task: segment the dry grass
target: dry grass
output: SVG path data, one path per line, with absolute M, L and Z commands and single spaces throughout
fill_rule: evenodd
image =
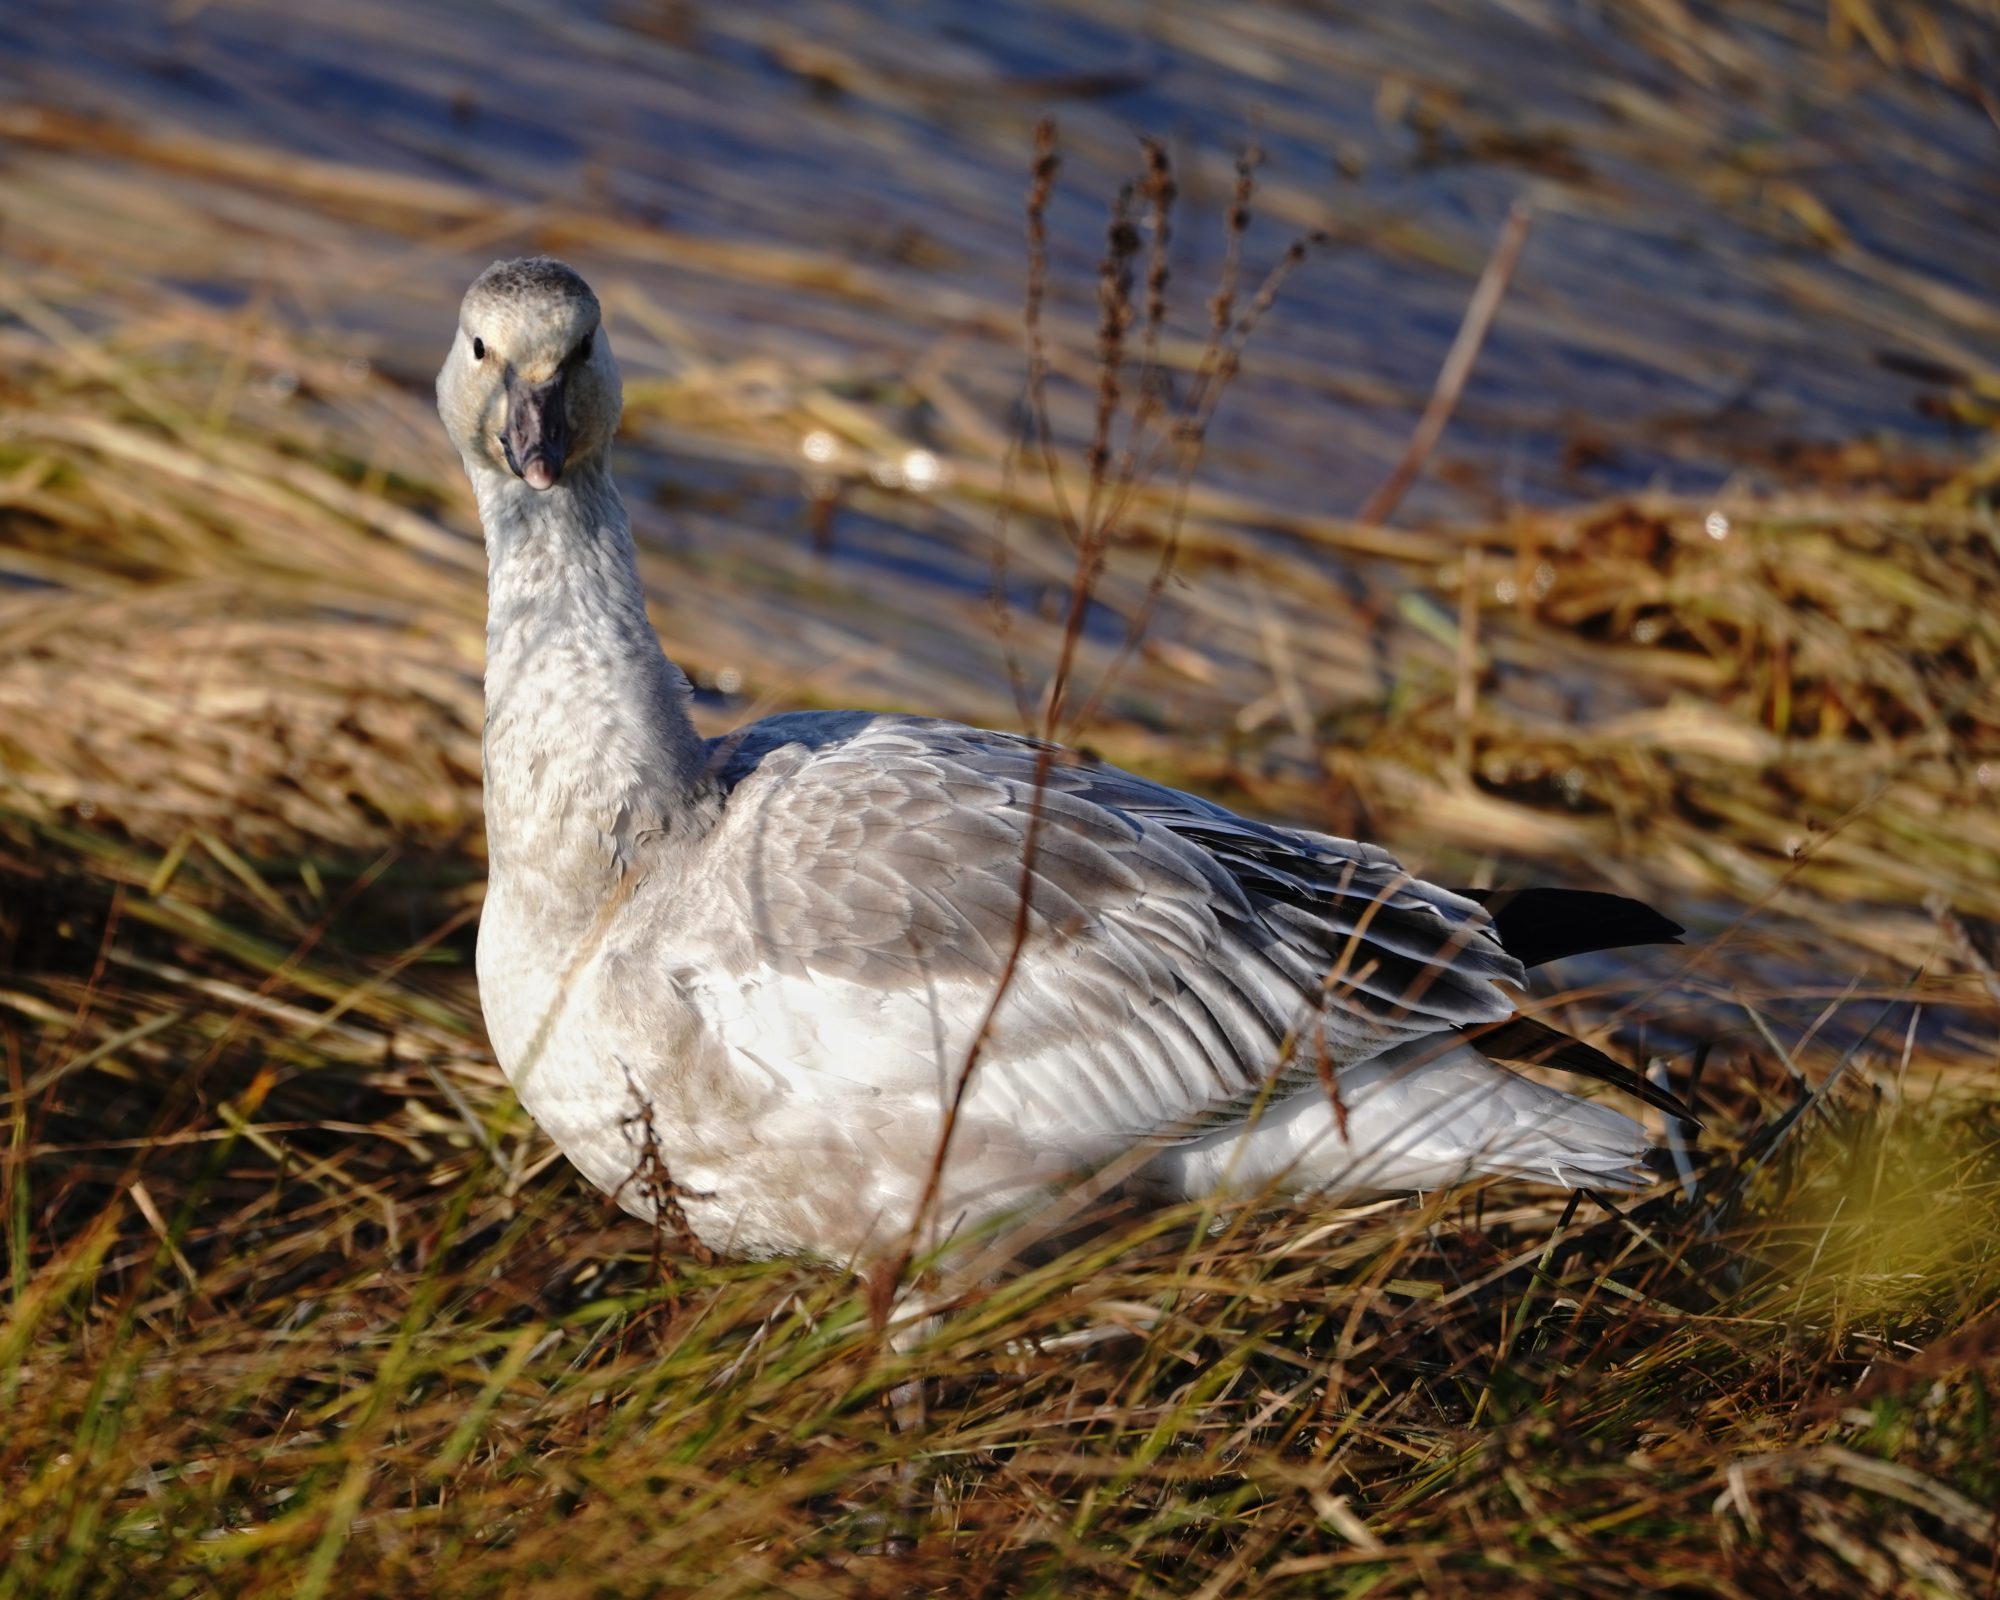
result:
M 162 143 L 33 107 L 5 112 L 23 158 L 0 175 L 17 213 L 0 299 L 0 1054 L 6 1068 L 6 1311 L 0 1323 L 0 1595 L 1133 1593 L 1991 1593 L 1998 1570 L 1993 1398 L 2000 1361 L 2000 975 L 2000 552 L 1991 443 L 1936 460 L 1873 444 L 1791 460 L 1782 488 L 1630 497 L 1411 532 L 1296 510 L 1230 453 L 1183 488 L 1174 450 L 1148 482 L 1086 490 L 1101 378 L 1058 238 L 1046 324 L 1048 432 L 1070 491 L 1012 445 L 986 367 L 1018 360 L 1019 313 L 981 288 L 951 302 L 811 251 L 676 233 L 538 200 L 526 220 L 471 180 L 418 182 L 196 135 Z M 1133 1219 L 965 1304 L 909 1352 L 884 1347 L 854 1286 L 814 1267 L 693 1262 L 586 1194 L 508 1098 L 481 1036 L 468 959 L 478 893 L 479 550 L 419 374 L 263 297 L 219 310 L 180 279 L 231 228 L 275 253 L 337 252 L 295 280 L 368 277 L 415 323 L 520 230 L 592 262 L 633 378 L 626 457 L 661 626 L 726 723 L 775 704 L 898 704 L 999 723 L 1095 704 L 1084 736 L 1106 755 L 1263 811 L 1384 838 L 1438 873 L 1550 876 L 1644 892 L 1696 925 L 1699 942 L 1630 964 L 1573 964 L 1553 1005 L 1598 1040 L 1699 1071 L 1706 1130 L 1688 1177 L 1620 1213 L 1509 1188 L 1308 1216 L 1250 1208 Z M 670 258 L 675 273 L 747 280 L 829 331 L 796 360 L 713 348 L 640 269 Z M 1882 12 L 1863 0 L 1824 15 L 1850 55 L 1954 83 L 1977 6 Z M 1145 254 L 1132 257 L 1121 374 L 1203 371 L 1202 332 L 1152 316 Z M 1729 32 L 1655 6 L 1653 45 L 1693 79 L 1740 70 Z M 957 345 L 857 356 L 853 319 L 948 319 Z M 834 52 L 813 69 L 898 106 L 908 81 Z M 1883 261 L 1850 242 L 1788 269 L 1883 285 Z M 1848 310 L 1935 352 L 1907 312 L 1858 289 Z M 913 1372 L 932 1376 L 921 1425 L 896 1425 L 888 1397 Z M 1969 426 L 1990 425 L 1991 381 L 1966 371 L 1951 391 Z M 1005 525 L 1005 639 L 987 611 L 995 525 Z M 801 439 L 823 439 L 803 484 L 832 552 L 795 515 Z M 1280 182 L 1265 201 L 1288 227 L 1325 221 Z M 1249 231 L 1239 310 L 1277 248 Z M 1236 49 L 1185 15 L 1191 50 Z M 1378 423 L 1386 472 L 1409 429 Z M 1071 604 L 1081 547 L 1094 606 Z M 914 450 L 944 475 L 911 488 Z M 1390 395 L 1412 424 L 1425 389 Z
M 1764 1592 L 1787 1579 L 1834 1592 L 1981 1593 L 1993 1561 L 1991 1417 L 2000 1134 L 1994 1108 L 1898 1099 L 1894 1048 L 1863 1056 L 1847 1090 L 1787 1116 L 1711 1068 L 1713 1151 L 1692 1203 L 1668 1192 L 1620 1215 L 1492 1194 L 1322 1216 L 1172 1213 L 1111 1234 L 993 1290 L 907 1354 L 885 1352 L 845 1280 L 807 1267 L 656 1264 L 650 1238 L 580 1189 L 513 1110 L 477 1042 L 447 881 L 404 867 L 347 882 L 273 870 L 254 882 L 191 850 L 166 888 L 157 854 L 14 819 L 7 826 L 13 1145 L 6 1197 L 15 1281 L 4 1343 L 7 1592 L 29 1594 L 332 1592 L 817 1593 L 1204 1590 L 1260 1585 L 1409 1592 L 1509 1584 L 1557 1593 L 1675 1581 L 1699 1592 Z M 912 1371 L 934 1378 L 921 1427 L 893 1430 L 885 1396 Z M 407 930 L 415 914 L 438 916 L 453 960 L 438 970 Z

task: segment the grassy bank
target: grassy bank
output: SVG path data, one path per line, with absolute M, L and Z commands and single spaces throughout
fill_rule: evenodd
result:
M 1690 1196 L 1672 1187 L 1617 1214 L 1511 1189 L 1323 1214 L 1185 1211 L 1128 1224 L 959 1308 L 910 1352 L 886 1351 L 847 1279 L 805 1266 L 704 1264 L 586 1193 L 509 1102 L 481 1045 L 465 966 L 463 862 L 378 859 L 357 872 L 244 858 L 206 839 L 180 856 L 13 814 L 5 823 L 11 1299 L 4 1329 L 6 1593 L 28 1594 L 552 1593 L 1189 1592 L 1434 1592 L 1506 1584 L 1553 1593 L 1677 1584 L 1686 1592 L 1982 1593 L 1992 1561 L 1994 1306 L 2000 1287 L 2000 1111 L 1976 1083 L 1936 1089 L 1951 1063 L 1900 1027 L 1843 1052 L 1793 1040 L 1810 1092 L 1724 1048 L 1704 1080 L 1709 1129 Z M 890 1390 L 916 1372 L 931 1378 L 922 1422 L 892 1422 Z M 1967 1039 L 1991 1025 L 1956 1007 Z

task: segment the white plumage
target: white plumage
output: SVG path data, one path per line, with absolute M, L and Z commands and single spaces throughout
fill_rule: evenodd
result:
M 1671 936 L 1673 925 L 1627 900 L 1551 893 L 1513 926 L 1465 896 L 1413 878 L 1373 846 L 1249 821 L 1210 803 L 1021 738 L 925 719 L 843 712 L 776 717 L 708 743 L 691 728 L 686 680 L 666 660 L 646 618 L 626 517 L 605 465 L 620 385 L 593 295 L 568 267 L 540 258 L 496 265 L 471 286 L 438 386 L 440 410 L 477 491 L 490 565 L 485 767 L 491 879 L 478 948 L 482 1000 L 496 1053 L 527 1109 L 591 1180 L 643 1215 L 657 1203 L 656 1156 L 700 1238 L 727 1252 L 862 1259 L 907 1237 L 950 1104 L 975 1048 L 934 1219 L 949 1229 L 1027 1204 L 1048 1187 L 1125 1157 L 1139 1190 L 1170 1198 L 1275 1185 L 1299 1193 L 1430 1188 L 1486 1172 L 1608 1187 L 1641 1183 L 1647 1140 L 1632 1119 L 1509 1073 L 1476 1048 L 1483 1029 L 1510 1028 L 1523 959 Z M 1566 1064 L 1621 1074 L 1588 1048 L 1559 1040 Z

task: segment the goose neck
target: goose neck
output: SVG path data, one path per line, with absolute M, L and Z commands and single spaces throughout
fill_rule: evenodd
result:
M 601 465 L 587 464 L 544 492 L 494 473 L 478 485 L 489 559 L 484 800 L 495 891 L 524 888 L 559 921 L 566 907 L 582 912 L 601 904 L 607 887 L 668 842 L 680 843 L 703 828 L 708 789 L 705 749 L 690 721 L 688 681 L 665 657 L 648 619 L 625 508 Z

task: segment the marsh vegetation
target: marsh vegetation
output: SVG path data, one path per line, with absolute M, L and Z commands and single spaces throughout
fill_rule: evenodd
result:
M 1996 1566 L 1993 1384 L 2000 1355 L 2000 290 L 1993 281 L 1992 5 L 1760 4 L 1725 22 L 1672 5 L 1572 16 L 1453 3 L 1347 21 L 1258 4 L 1227 30 L 1196 6 L 1141 21 L 1103 0 L 900 30 L 780 7 L 508 11 L 509 45 L 468 41 L 465 15 L 358 4 L 309 23 L 260 2 L 157 16 L 105 2 L 102 50 L 32 5 L 0 22 L 0 957 L 7 1301 L 0 1327 L 0 1595 L 864 1593 L 1988 1593 Z M 431 413 L 429 379 L 470 271 L 531 247 L 589 264 L 629 378 L 622 460 L 658 626 L 698 681 L 707 732 L 783 706 L 873 705 L 1060 730 L 1110 759 L 1257 813 L 1382 840 L 1416 867 L 1470 882 L 1567 881 L 1643 895 L 1696 934 L 1633 964 L 1564 963 L 1538 996 L 1550 1016 L 1695 1095 L 1706 1125 L 1675 1179 L 1631 1206 L 1504 1186 L 1304 1215 L 1257 1206 L 1132 1218 L 971 1298 L 910 1350 L 888 1344 L 861 1286 L 810 1265 L 720 1263 L 620 1216 L 575 1178 L 511 1101 L 484 1045 L 474 990 L 483 562 L 471 503 Z M 1357 515 L 1396 472 L 1519 198 L 1533 212 L 1496 315 L 1440 442 L 1394 505 Z M 1064 160 L 1025 226 L 1038 116 L 1055 101 Z M 1109 282 L 1128 311 L 1095 492 Z M 1201 109 L 1256 101 L 1263 125 L 1181 132 Z M 1129 247 L 1106 247 L 1105 211 L 1129 180 Z M 920 1428 L 888 1404 L 915 1373 L 930 1379 Z

